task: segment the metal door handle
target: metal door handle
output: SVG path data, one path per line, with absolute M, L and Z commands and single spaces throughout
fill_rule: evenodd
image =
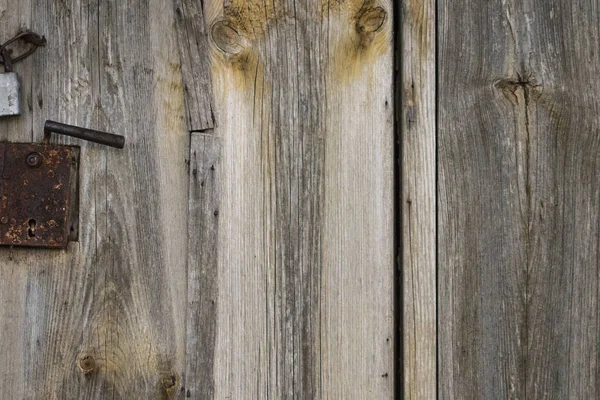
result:
M 52 133 L 56 133 L 89 141 L 121 149 L 124 148 L 125 142 L 125 138 L 122 136 L 100 131 L 64 124 L 49 120 L 46 120 L 44 128 L 44 132 L 47 138 Z

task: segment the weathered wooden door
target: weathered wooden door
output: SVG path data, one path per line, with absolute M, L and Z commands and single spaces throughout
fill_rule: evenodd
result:
M 385 399 L 394 396 L 393 90 L 393 22 L 391 1 L 319 0 L 140 0 L 118 1 L 84 0 L 0 0 L 0 42 L 26 27 L 47 36 L 48 46 L 16 67 L 24 82 L 25 114 L 20 118 L 0 121 L 0 139 L 13 142 L 40 141 L 45 118 L 120 133 L 128 140 L 122 151 L 74 140 L 57 140 L 82 146 L 80 177 L 80 238 L 63 251 L 0 248 L 0 394 L 1 399 L 127 399 L 186 398 L 205 399 L 328 398 Z

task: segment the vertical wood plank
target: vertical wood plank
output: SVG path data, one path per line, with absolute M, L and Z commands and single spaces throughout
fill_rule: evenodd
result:
M 436 315 L 436 161 L 436 51 L 435 0 L 404 0 L 398 10 L 401 36 L 398 48 L 397 63 L 401 62 L 401 84 L 397 88 L 402 99 L 398 109 L 401 114 L 401 192 L 400 207 L 402 218 L 402 299 L 403 315 L 401 330 L 403 334 L 402 358 L 404 399 L 435 399 L 437 390 L 436 351 L 437 338 Z
M 512 60 L 513 38 L 502 3 L 477 2 L 457 3 L 439 1 L 439 130 L 438 134 L 439 286 L 439 397 L 443 399 L 466 398 L 525 398 L 526 348 L 526 298 L 527 260 L 523 229 L 528 226 L 521 211 L 528 205 L 523 176 L 523 153 L 524 109 L 513 109 L 496 85 L 499 79 L 516 75 L 515 64 Z
M 124 134 L 127 139 L 126 149 L 121 151 L 79 141 L 55 137 L 53 141 L 81 145 L 80 240 L 63 252 L 23 249 L 0 249 L 1 267 L 8 289 L 0 294 L 10 307 L 0 326 L 3 339 L 14 338 L 11 348 L 0 347 L 2 358 L 12 362 L 2 366 L 2 390 L 9 398 L 28 399 L 48 398 L 53 399 L 140 399 L 172 397 L 179 392 L 185 357 L 185 334 L 187 231 L 187 181 L 185 162 L 187 156 L 188 134 L 184 121 L 185 113 L 172 5 L 156 0 L 134 3 L 107 3 L 94 0 L 73 0 L 54 2 L 36 0 L 0 8 L 0 17 L 20 15 L 14 13 L 28 2 L 27 11 L 36 10 L 31 17 L 31 28 L 48 36 L 48 48 L 40 50 L 31 60 L 31 73 L 25 72 L 27 107 L 27 116 L 6 123 L 9 132 L 22 132 L 20 126 L 26 121 L 34 127 L 26 129 L 27 137 L 8 137 L 15 141 L 41 140 L 44 119 L 49 118 Z
M 292 398 L 391 398 L 393 394 L 393 158 L 392 31 L 390 2 L 262 1 L 249 2 L 212 0 L 203 2 L 210 36 L 215 106 L 220 121 L 213 134 L 222 141 L 220 210 L 219 223 L 217 328 L 214 366 L 216 398 Z
M 439 165 L 439 236 L 440 398 L 598 398 L 599 251 L 598 247 L 600 196 L 600 135 L 596 116 L 600 103 L 597 77 L 600 67 L 597 55 L 600 38 L 597 1 L 575 5 L 567 1 L 444 2 L 438 2 L 440 19 L 439 52 L 440 79 L 438 155 Z
M 515 41 L 520 53 L 522 84 L 527 133 L 523 146 L 527 162 L 525 183 L 529 190 L 527 214 L 528 230 L 524 236 L 527 244 L 528 278 L 527 285 L 528 317 L 526 398 L 600 398 L 600 122 L 597 117 L 600 110 L 600 1 L 576 4 L 566 1 L 547 2 L 536 0 L 507 11 L 518 16 L 514 23 L 520 33 Z
M 79 242 L 70 244 L 66 251 L 38 251 L 36 261 L 30 264 L 27 282 L 26 312 L 24 324 L 25 340 L 28 345 L 24 367 L 27 378 L 25 398 L 49 397 L 54 398 L 101 397 L 103 382 L 102 375 L 93 375 L 88 384 L 77 363 L 87 357 L 98 357 L 92 348 L 83 348 L 84 337 L 90 328 L 90 295 L 94 287 L 94 256 L 98 253 L 92 240 L 99 212 L 90 196 L 88 185 L 102 186 L 103 178 L 97 171 L 107 167 L 103 152 L 88 149 L 83 145 L 80 160 L 80 211 Z M 83 126 L 98 126 L 95 106 L 99 98 L 97 59 L 98 28 L 97 21 L 98 2 L 73 0 L 61 3 L 48 3 L 37 0 L 31 5 L 36 11 L 33 17 L 33 29 L 47 36 L 48 46 L 39 50 L 34 57 L 36 72 L 33 77 L 32 121 L 33 125 L 32 141 L 42 141 L 44 120 L 48 118 Z M 84 18 L 73 18 L 74 9 L 79 11 Z M 63 138 L 53 137 L 53 142 L 68 143 Z M 31 257 L 36 251 L 19 250 Z M 71 144 L 81 144 L 71 140 Z M 72 40 L 77 35 L 77 41 Z
M 21 141 L 30 141 L 32 136 L 32 80 L 34 76 L 35 57 L 39 56 L 39 54 L 14 65 L 14 70 L 20 75 L 22 82 L 22 109 L 23 113 L 21 117 L 0 118 L 0 139 L 4 141 L 20 142 Z M 0 0 L 0 45 L 12 38 L 23 29 L 33 29 L 32 24 L 32 10 L 31 12 L 32 1 L 28 0 L 16 2 L 9 0 Z M 16 54 L 27 48 L 23 43 L 18 42 L 11 46 L 15 51 Z M 3 66 L 0 64 L 0 73 L 4 72 Z M 46 32 L 40 31 L 39 33 L 43 35 Z
M 0 304 L 4 305 L 0 309 L 0 354 L 4 361 L 0 366 L 0 392 L 18 398 L 23 395 L 27 383 L 23 376 L 23 368 L 27 344 L 23 339 L 24 335 L 25 305 L 27 272 L 25 268 L 16 267 L 21 263 L 26 267 L 32 258 L 9 251 L 2 251 L 0 255 Z M 29 105 L 32 98 L 31 82 L 34 74 L 34 60 L 31 58 L 15 66 L 15 72 L 18 72 L 22 79 L 23 115 L 19 118 L 0 119 L 0 140 L 18 142 L 30 140 L 32 131 L 31 124 L 31 109 Z M 16 2 L 9 0 L 0 0 L 0 42 L 4 43 L 18 33 L 21 28 L 31 28 L 31 1 Z M 0 65 L 0 73 L 5 72 Z
M 218 290 L 219 274 L 227 273 L 218 269 L 220 201 L 220 175 L 223 170 L 220 164 L 222 146 L 220 139 L 212 135 L 193 133 L 191 137 L 190 154 L 190 175 L 188 227 L 189 231 L 189 249 L 187 282 L 188 288 L 186 349 L 185 395 L 189 397 L 208 399 L 214 398 L 215 386 L 215 375 L 219 373 L 214 367 L 218 303 Z
M 129 143 L 122 152 L 107 152 L 106 189 L 105 200 L 107 216 L 103 255 L 107 258 L 99 280 L 102 308 L 98 310 L 102 323 L 97 336 L 104 349 L 111 387 L 108 393 L 125 399 L 133 393 L 140 398 L 170 397 L 180 390 L 185 353 L 185 329 L 187 242 L 188 182 L 185 165 L 189 135 L 184 122 L 185 111 L 172 3 L 159 0 L 150 0 L 145 2 L 123 3 L 99 3 L 100 54 L 102 123 L 107 129 L 125 134 Z
M 323 273 L 321 289 L 322 353 L 322 385 L 324 398 L 392 398 L 394 394 L 394 264 L 394 180 L 393 24 L 392 1 L 361 1 L 329 2 L 327 75 L 326 79 L 327 113 L 325 126 L 323 244 Z
M 212 103 L 212 87 L 210 73 L 210 56 L 206 30 L 204 26 L 204 16 L 201 0 L 174 0 L 175 6 L 176 27 L 178 38 L 178 46 L 180 55 L 188 122 L 189 131 L 201 131 L 214 127 L 215 118 Z

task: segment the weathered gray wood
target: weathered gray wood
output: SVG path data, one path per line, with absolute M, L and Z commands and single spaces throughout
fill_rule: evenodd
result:
M 9 397 L 15 394 L 17 398 L 24 393 L 26 381 L 23 377 L 23 366 L 25 362 L 27 345 L 23 339 L 25 315 L 27 311 L 25 303 L 27 282 L 27 268 L 15 268 L 15 262 L 25 266 L 36 259 L 32 257 L 4 250 L 0 255 L 0 305 L 0 357 L 3 361 L 0 365 L 0 393 L 5 394 Z M 23 108 L 24 112 L 21 118 L 0 119 L 0 140 L 5 141 L 23 142 L 31 139 L 31 109 L 27 105 L 31 99 L 32 90 L 30 85 L 34 60 L 30 59 L 16 65 L 14 70 L 22 76 L 24 101 Z M 4 43 L 18 33 L 21 28 L 31 26 L 31 1 L 16 2 L 9 0 L 0 0 L 0 42 Z M 4 11 L 9 9 L 13 11 L 9 13 Z M 4 72 L 1 67 L 0 72 Z
M 100 54 L 101 122 L 106 128 L 126 135 L 129 143 L 123 152 L 106 152 L 106 237 L 100 237 L 108 261 L 103 269 L 96 266 L 97 282 L 103 282 L 100 292 L 105 297 L 98 303 L 101 319 L 106 325 L 98 334 L 101 343 L 105 341 L 106 363 L 111 366 L 109 380 L 113 394 L 124 399 L 133 395 L 142 398 L 156 397 L 163 392 L 173 393 L 179 390 L 181 374 L 184 368 L 187 240 L 187 192 L 188 182 L 185 165 L 189 136 L 182 118 L 184 109 L 176 35 L 173 27 L 174 13 L 171 3 L 158 0 L 134 3 L 100 3 Z
M 401 46 L 398 46 L 397 62 L 401 64 L 402 78 L 397 90 L 401 91 L 401 117 L 402 175 L 399 180 L 402 189 L 400 206 L 402 217 L 402 286 L 403 290 L 401 331 L 403 335 L 402 369 L 403 373 L 403 393 L 405 399 L 435 399 L 437 390 L 436 351 L 436 140 L 436 95 L 435 0 L 406 0 L 401 3 L 400 18 Z
M 0 313 L 2 341 L 0 357 L 11 361 L 0 366 L 2 391 L 7 398 L 24 399 L 103 399 L 108 398 L 145 399 L 171 395 L 179 391 L 185 355 L 186 262 L 187 252 L 187 179 L 185 161 L 187 156 L 188 132 L 184 122 L 184 106 L 172 4 L 156 0 L 128 4 L 82 0 L 49 2 L 38 1 L 0 4 L 0 18 L 13 18 L 15 8 L 32 14 L 30 28 L 48 36 L 48 48 L 40 50 L 31 60 L 31 72 L 24 73 L 29 112 L 23 117 L 6 123 L 12 133 L 28 120 L 27 137 L 15 140 L 41 140 L 43 119 L 48 118 L 117 132 L 126 135 L 127 147 L 122 151 L 73 140 L 52 139 L 82 146 L 81 163 L 80 241 L 70 245 L 67 251 L 41 251 L 22 249 L 0 249 L 2 280 L 1 297 L 10 308 Z
M 20 118 L 14 118 L 0 119 L 0 140 L 16 142 L 30 141 L 32 136 L 32 128 L 31 130 L 32 93 L 31 78 L 33 74 L 33 70 L 35 62 L 35 56 L 15 65 L 14 70 L 22 77 L 22 92 L 23 102 L 22 106 L 23 114 Z M 32 27 L 32 21 L 31 0 L 27 0 L 16 2 L 9 0 L 0 0 L 0 45 L 12 38 L 23 29 Z M 12 46 L 18 53 L 26 47 L 19 42 Z M 3 66 L 0 64 L 0 73 L 4 72 Z
M 78 361 L 88 356 L 99 358 L 94 348 L 83 348 L 84 335 L 90 327 L 89 319 L 91 311 L 90 298 L 96 284 L 93 277 L 95 248 L 89 237 L 95 233 L 97 214 L 87 187 L 91 184 L 102 187 L 102 177 L 96 180 L 97 170 L 106 167 L 104 155 L 83 145 L 80 161 L 80 218 L 80 243 L 72 243 L 66 251 L 39 251 L 37 261 L 28 265 L 28 270 L 23 327 L 23 338 L 26 348 L 23 366 L 25 386 L 25 393 L 15 393 L 14 398 L 78 398 L 87 394 L 91 398 L 101 398 L 104 380 L 92 379 L 88 387 L 78 367 Z M 32 2 L 33 18 L 31 29 L 48 37 L 48 47 L 39 49 L 33 57 L 35 67 L 30 84 L 33 90 L 31 103 L 32 136 L 29 140 L 40 141 L 43 137 L 43 123 L 46 118 L 87 126 L 97 126 L 97 117 L 93 110 L 99 95 L 97 52 L 89 53 L 88 46 L 97 46 L 97 4 L 73 0 L 59 4 Z M 70 14 L 75 8 L 90 17 L 72 19 Z M 20 249 L 15 251 L 25 257 L 32 257 L 35 251 Z M 11 265 L 17 269 L 26 267 L 22 259 Z M 61 138 L 53 137 L 53 141 L 67 142 Z M 75 34 L 79 35 L 76 43 L 71 36 Z
M 214 372 L 216 398 L 391 398 L 393 394 L 393 139 L 391 2 L 337 1 L 237 1 L 212 0 L 203 2 L 210 38 L 214 93 L 219 122 L 213 133 L 222 141 L 218 263 L 218 303 Z
M 39 140 L 44 119 L 49 118 L 124 134 L 128 145 L 121 151 L 60 137 L 53 140 L 82 146 L 81 165 L 80 241 L 64 251 L 0 250 L 2 277 L 0 298 L 7 307 L 0 311 L 1 356 L 10 361 L 0 366 L 1 388 L 10 398 L 101 399 L 134 399 L 187 397 L 244 398 L 391 398 L 393 394 L 393 135 L 391 2 L 286 2 L 206 1 L 211 35 L 211 71 L 219 90 L 215 104 L 224 121 L 209 135 L 192 135 L 192 146 L 210 150 L 194 161 L 205 170 L 211 155 L 215 157 L 214 181 L 204 188 L 187 175 L 188 129 L 206 129 L 210 124 L 195 125 L 193 114 L 210 115 L 201 98 L 190 98 L 187 128 L 181 73 L 201 76 L 197 53 L 180 56 L 182 24 L 194 35 L 201 31 L 198 2 L 177 17 L 173 3 L 156 0 L 123 3 L 92 0 L 35 1 L 15 5 L 1 2 L 0 18 L 17 28 L 25 23 L 49 38 L 48 48 L 23 66 L 28 111 L 24 118 L 3 123 L 2 139 Z
M 214 360 L 217 322 L 219 270 L 218 266 L 219 236 L 220 177 L 224 168 L 220 165 L 221 153 L 221 139 L 210 134 L 195 134 L 191 135 L 190 156 L 189 223 L 188 289 L 186 349 L 185 391 L 187 397 L 203 399 L 214 399 L 215 375 L 220 372 L 214 369 Z M 221 274 L 228 274 L 225 269 Z
M 176 27 L 178 38 L 178 44 L 181 60 L 181 65 L 188 118 L 188 126 L 191 131 L 201 131 L 214 127 L 215 118 L 212 103 L 212 86 L 209 65 L 209 54 L 207 35 L 204 25 L 204 18 L 201 0 L 174 0 L 175 5 Z
M 598 112 L 600 106 L 598 49 L 600 45 L 598 2 L 545 1 L 541 0 L 492 2 L 474 1 L 456 2 L 438 1 L 439 31 L 439 133 L 438 137 L 439 277 L 439 397 L 445 399 L 516 398 L 539 399 L 588 399 L 600 397 L 599 309 L 600 143 Z

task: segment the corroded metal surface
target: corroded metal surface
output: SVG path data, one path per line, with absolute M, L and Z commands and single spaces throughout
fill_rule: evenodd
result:
M 76 207 L 73 188 L 77 185 L 77 177 L 78 149 L 67 146 L 44 144 L 22 144 L 0 143 L 0 245 L 61 248 L 67 246 L 72 229 L 70 223 L 72 208 Z

